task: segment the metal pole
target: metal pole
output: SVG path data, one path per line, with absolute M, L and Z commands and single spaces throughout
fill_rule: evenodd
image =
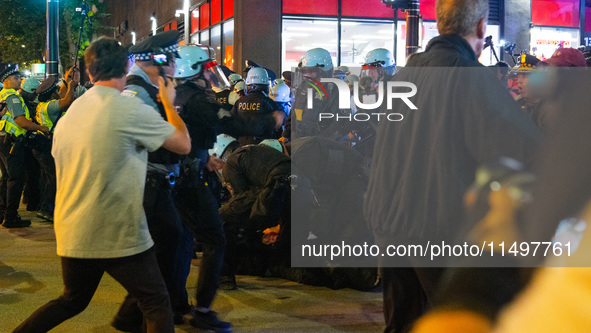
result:
M 397 58 L 397 42 L 398 36 L 397 32 L 398 14 L 398 8 L 393 8 L 394 10 L 394 41 L 393 48 L 394 46 L 393 52 L 395 64 L 397 64 L 398 63 Z
M 46 18 L 47 28 L 46 51 L 46 79 L 50 76 L 58 76 L 59 52 L 59 0 L 47 0 L 47 9 Z
M 189 0 L 184 0 L 183 4 L 184 20 L 184 38 L 185 44 L 189 44 L 190 42 L 190 32 L 191 17 Z
M 416 52 L 419 46 L 418 41 L 419 43 L 419 0 L 409 0 L 409 8 L 406 12 L 406 23 L 407 27 L 406 40 L 406 57 Z

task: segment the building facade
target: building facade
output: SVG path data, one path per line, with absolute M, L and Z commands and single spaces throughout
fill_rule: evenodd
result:
M 359 66 L 368 51 L 380 47 L 393 51 L 398 65 L 405 65 L 406 25 L 404 11 L 396 13 L 378 0 L 137 0 L 120 1 L 114 0 L 104 0 L 108 10 L 111 14 L 108 24 L 119 28 L 114 31 L 114 37 L 126 44 L 148 37 L 155 31 L 177 29 L 183 33 L 182 43 L 196 43 L 209 45 L 214 49 L 217 62 L 237 72 L 241 72 L 245 66 L 245 60 L 252 60 L 278 73 L 296 66 L 305 51 L 317 47 L 323 47 L 331 53 L 335 65 Z M 548 58 L 558 46 L 577 47 L 591 44 L 591 0 L 489 0 L 490 6 L 487 35 L 491 35 L 496 54 L 513 66 L 513 61 L 503 46 L 515 44 L 514 53 L 528 52 L 542 58 Z M 420 0 L 421 21 L 420 26 L 419 51 L 426 46 L 429 40 L 438 35 L 435 20 L 435 0 Z M 482 53 L 480 61 L 485 64 L 497 62 L 490 47 Z

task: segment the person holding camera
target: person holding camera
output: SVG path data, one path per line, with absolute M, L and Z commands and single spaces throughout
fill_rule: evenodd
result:
M 17 65 L 9 65 L 6 69 L 0 73 L 0 79 L 5 87 L 0 92 L 0 101 L 6 101 L 6 113 L 0 123 L 0 130 L 4 130 L 7 134 L 4 141 L 0 154 L 0 159 L 5 167 L 8 175 L 5 187 L 0 184 L 0 190 L 5 197 L 5 204 L 0 214 L 4 221 L 2 225 L 6 228 L 25 227 L 30 226 L 30 220 L 22 220 L 18 213 L 18 210 L 25 180 L 25 157 L 26 153 L 25 140 L 25 135 L 27 131 L 39 131 L 48 134 L 50 129 L 46 126 L 36 124 L 31 120 L 31 116 L 23 98 L 18 94 L 17 90 L 20 89 L 22 77 Z M 3 193 L 6 188 L 6 194 Z
M 189 274 L 193 247 L 193 238 L 190 230 L 183 225 L 173 199 L 174 183 L 180 172 L 180 155 L 168 149 L 161 148 L 148 155 L 148 167 L 143 202 L 150 233 L 155 243 L 156 256 L 170 296 L 176 324 L 183 324 L 183 315 L 191 311 L 186 290 L 186 281 Z M 148 112 L 156 112 L 167 121 L 168 115 L 159 95 L 158 84 L 160 77 L 173 78 L 176 68 L 176 59 L 178 55 L 178 42 L 179 34 L 176 30 L 160 33 L 132 46 L 128 51 L 135 56 L 135 64 L 131 67 L 127 77 L 126 88 L 121 95 L 137 97 L 145 104 L 154 108 Z M 130 331 L 142 324 L 141 316 L 134 298 L 129 294 L 112 323 L 119 330 Z
M 46 332 L 84 310 L 92 298 L 105 272 L 119 282 L 137 302 L 144 317 L 146 332 L 173 333 L 174 327 L 170 301 L 164 280 L 157 264 L 153 241 L 149 232 L 144 211 L 141 205 L 147 167 L 147 153 L 162 147 L 179 154 L 189 153 L 191 145 L 186 126 L 174 109 L 175 92 L 170 80 L 159 79 L 159 95 L 166 111 L 167 121 L 138 99 L 122 96 L 121 91 L 125 88 L 128 65 L 127 51 L 114 39 L 101 36 L 86 49 L 85 62 L 94 86 L 73 103 L 56 128 L 52 153 L 55 159 L 57 175 L 57 189 L 54 227 L 58 254 L 61 258 L 64 289 L 63 295 L 40 307 L 13 332 Z
M 78 85 L 80 78 L 80 74 L 78 68 L 72 67 L 66 74 L 66 92 L 61 99 L 57 93 L 57 87 L 55 84 L 55 78 L 51 77 L 43 81 L 36 91 L 39 102 L 37 106 L 35 120 L 40 124 L 50 128 L 50 132 L 53 133 L 57 122 L 65 113 L 67 109 L 75 99 L 75 90 Z M 41 169 L 44 182 L 44 187 L 41 193 L 41 203 L 36 216 L 50 222 L 53 222 L 53 218 L 56 190 L 56 178 L 55 163 L 51 151 L 52 142 L 51 135 L 45 135 L 36 133 L 29 138 L 33 154 Z

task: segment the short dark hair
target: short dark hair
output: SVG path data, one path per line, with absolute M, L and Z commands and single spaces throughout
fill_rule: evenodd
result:
M 128 63 L 128 53 L 127 49 L 120 45 L 119 42 L 112 38 L 105 37 L 103 36 L 92 42 L 85 52 L 84 58 L 87 69 L 94 82 L 99 81 L 107 81 L 113 78 L 120 78 L 126 74 Z

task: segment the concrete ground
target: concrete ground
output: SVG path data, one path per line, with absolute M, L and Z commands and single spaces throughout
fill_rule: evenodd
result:
M 238 291 L 220 291 L 212 307 L 219 315 L 221 319 L 232 322 L 235 332 L 380 332 L 384 329 L 381 302 L 381 292 L 361 292 L 349 289 L 333 290 L 328 288 L 303 285 L 281 279 L 246 276 L 238 276 Z M 36 218 L 34 213 L 21 211 L 22 218 L 29 218 L 33 220 L 31 228 L 11 229 L 0 228 L 0 333 L 10 332 L 37 308 L 60 294 L 63 288 L 59 258 L 56 253 L 53 225 Z M 78 332 L 118 332 L 108 324 L 117 311 L 126 293 L 110 276 L 105 274 L 91 303 L 85 311 L 51 331 L 67 333 Z M 195 260 L 186 287 L 193 302 L 198 268 Z M 176 332 L 200 332 L 186 323 L 176 327 Z

